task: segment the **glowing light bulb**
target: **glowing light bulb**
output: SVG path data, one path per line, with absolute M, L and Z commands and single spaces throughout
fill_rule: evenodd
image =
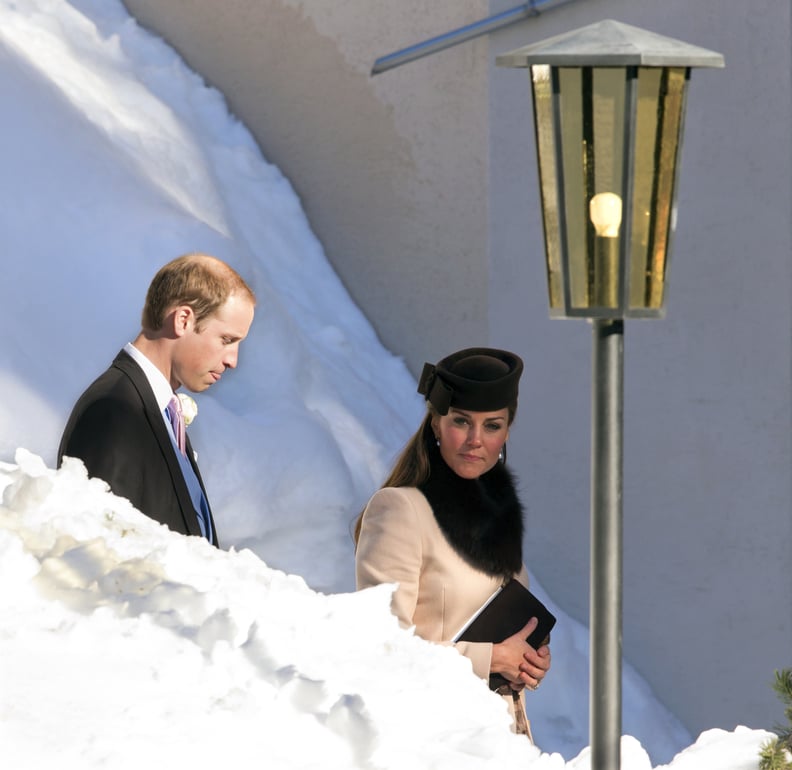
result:
M 622 214 L 622 200 L 618 195 L 608 192 L 604 192 L 595 195 L 590 199 L 589 214 L 597 235 L 612 238 L 618 237 Z

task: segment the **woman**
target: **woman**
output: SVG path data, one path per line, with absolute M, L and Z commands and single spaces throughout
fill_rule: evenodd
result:
M 511 475 L 504 466 L 505 446 L 517 408 L 518 386 L 523 367 L 521 359 L 510 352 L 487 348 L 469 348 L 450 355 L 434 366 L 426 363 L 417 390 L 427 398 L 427 413 L 419 430 L 406 446 L 384 486 L 374 494 L 356 523 L 356 576 L 358 589 L 386 582 L 399 583 L 393 598 L 392 609 L 404 627 L 415 626 L 416 634 L 430 641 L 451 644 L 471 661 L 475 673 L 486 681 L 491 674 L 500 674 L 510 683 L 497 691 L 509 700 L 515 720 L 515 730 L 531 737 L 523 705 L 523 688 L 536 689 L 550 668 L 550 650 L 546 643 L 536 651 L 524 641 L 537 624 L 534 618 L 519 632 L 500 643 L 453 642 L 458 632 L 493 593 L 513 577 L 527 586 L 527 573 L 522 562 L 522 510 Z

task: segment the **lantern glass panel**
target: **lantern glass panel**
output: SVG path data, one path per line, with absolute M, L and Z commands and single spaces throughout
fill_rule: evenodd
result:
M 549 65 L 536 65 L 531 68 L 534 114 L 534 124 L 538 154 L 538 162 L 545 242 L 549 302 L 551 311 L 564 308 L 558 197 L 558 187 L 555 161 L 556 153 L 553 113 L 552 84 Z
M 620 273 L 618 263 L 620 244 L 620 217 L 605 233 L 592 222 L 591 202 L 595 195 L 605 193 L 616 198 L 620 204 L 624 197 L 624 183 L 626 72 L 623 68 L 578 68 L 560 67 L 558 71 L 559 110 L 564 188 L 563 192 L 569 266 L 570 304 L 572 309 L 604 308 L 615 309 L 619 307 Z
M 639 68 L 637 82 L 632 222 L 630 250 L 629 309 L 661 310 L 663 306 L 668 256 L 675 223 L 675 174 L 680 143 L 688 69 L 682 67 L 672 68 Z

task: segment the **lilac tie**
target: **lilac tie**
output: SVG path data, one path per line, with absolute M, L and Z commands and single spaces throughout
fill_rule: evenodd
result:
M 186 452 L 186 440 L 185 425 L 179 397 L 174 394 L 165 410 L 172 427 L 177 446 L 181 453 L 182 457 L 179 462 L 202 533 L 210 542 L 214 542 L 211 516 L 207 499 L 195 470 L 192 466 Z
M 185 425 L 180 401 L 178 396 L 174 395 L 169 402 L 167 410 L 168 414 L 174 433 L 177 445 L 183 456 L 186 456 L 186 440 Z

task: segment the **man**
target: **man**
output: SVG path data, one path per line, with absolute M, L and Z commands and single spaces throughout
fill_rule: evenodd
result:
M 174 392 L 180 387 L 200 393 L 219 380 L 227 368 L 236 368 L 240 344 L 247 335 L 254 316 L 255 296 L 242 278 L 224 262 L 204 254 L 191 254 L 177 258 L 160 269 L 150 284 L 142 315 L 142 330 L 133 342 L 126 345 L 110 366 L 79 398 L 66 425 L 58 453 L 59 466 L 64 455 L 82 459 L 90 476 L 104 479 L 115 494 L 128 498 L 137 509 L 181 534 L 203 536 L 218 546 L 214 523 L 192 448 L 179 421 L 180 406 Z

